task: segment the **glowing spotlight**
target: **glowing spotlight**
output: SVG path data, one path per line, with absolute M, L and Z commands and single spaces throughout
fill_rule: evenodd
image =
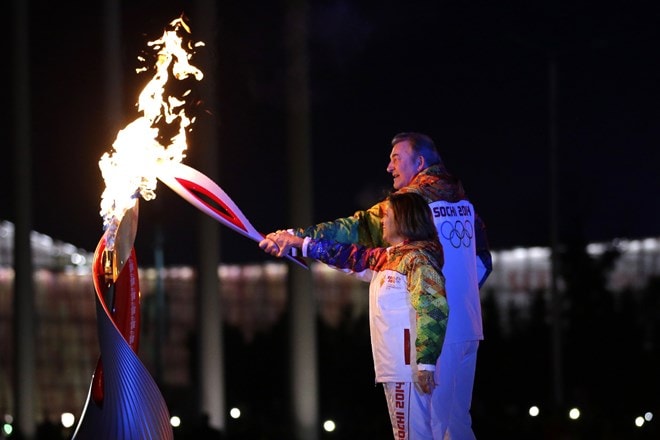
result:
M 650 422 L 653 418 L 653 413 L 651 412 L 646 412 L 644 415 L 644 419 L 648 422 Z
M 572 408 L 569 412 L 569 418 L 573 420 L 577 420 L 580 416 L 580 410 L 577 408 Z
M 170 419 L 170 424 L 172 427 L 177 428 L 181 426 L 181 421 L 180 417 L 176 416 L 172 416 Z
M 241 414 L 241 410 L 235 407 L 231 409 L 229 413 L 230 415 L 233 419 L 237 419 L 240 418 Z
M 75 422 L 75 415 L 69 412 L 63 412 L 60 417 L 60 421 L 63 427 L 65 428 L 69 428 L 73 426 Z
M 643 417 L 639 416 L 635 418 L 635 426 L 638 427 L 642 427 L 644 423 L 645 422 Z
M 539 415 L 540 411 L 538 407 L 534 405 L 529 408 L 529 415 L 533 417 L 535 417 Z
M 326 432 L 333 432 L 336 428 L 335 422 L 331 420 L 327 420 L 323 423 L 323 427 Z

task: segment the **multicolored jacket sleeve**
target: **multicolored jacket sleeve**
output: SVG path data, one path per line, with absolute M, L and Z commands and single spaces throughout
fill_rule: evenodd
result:
M 382 219 L 385 209 L 385 202 L 381 201 L 367 210 L 355 212 L 351 217 L 342 218 L 295 230 L 295 235 L 335 241 L 341 243 L 353 243 L 371 247 L 384 247 L 390 245 L 382 238 Z M 401 193 L 412 192 L 417 193 L 424 197 L 429 203 L 435 200 L 449 200 L 454 199 L 459 200 L 465 196 L 462 186 L 458 180 L 448 173 L 444 166 L 434 165 L 417 174 L 409 184 L 395 192 Z
M 442 349 L 447 327 L 449 310 L 445 290 L 444 276 L 430 266 L 427 260 L 418 255 L 412 255 L 410 259 L 407 278 L 411 304 L 417 313 L 417 338 L 415 342 L 417 357 L 417 364 L 424 364 L 435 365 Z
M 310 237 L 316 239 L 322 239 L 345 244 L 357 244 L 370 247 L 380 247 L 387 246 L 382 237 L 382 228 L 381 221 L 384 210 L 384 202 L 381 202 L 364 211 L 357 211 L 352 216 L 310 226 L 306 228 L 301 228 L 294 231 L 295 234 L 301 237 Z
M 313 239 L 308 242 L 306 253 L 307 257 L 313 258 L 332 266 L 342 269 L 349 269 L 354 272 L 361 272 L 368 269 L 376 270 L 383 265 L 387 258 L 387 248 L 376 248 L 353 244 L 344 244 L 324 239 Z

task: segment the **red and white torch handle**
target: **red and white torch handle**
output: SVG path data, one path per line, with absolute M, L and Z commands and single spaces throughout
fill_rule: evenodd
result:
M 191 167 L 180 163 L 166 164 L 157 178 L 194 206 L 217 221 L 239 233 L 259 243 L 264 238 L 264 234 L 256 230 L 229 196 L 212 180 L 202 173 Z M 304 268 L 308 268 L 307 264 L 299 257 L 288 255 L 287 258 Z

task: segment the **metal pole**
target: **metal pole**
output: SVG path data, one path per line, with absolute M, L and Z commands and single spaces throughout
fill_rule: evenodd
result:
M 288 59 L 287 86 L 287 138 L 289 166 L 288 181 L 290 220 L 293 225 L 311 225 L 312 200 L 311 183 L 310 118 L 307 35 L 308 5 L 305 0 L 288 0 L 287 5 L 286 27 L 287 31 L 286 42 Z M 290 334 L 292 367 L 291 374 L 294 420 L 294 438 L 300 440 L 317 440 L 319 433 L 319 405 L 316 320 L 317 315 L 314 298 L 312 272 L 289 265 L 289 279 L 291 310 Z
M 166 307 L 164 283 L 165 269 L 163 243 L 164 240 L 161 226 L 157 224 L 155 234 L 154 265 L 156 270 L 155 303 L 155 322 L 156 330 L 154 344 L 154 351 L 155 379 L 157 384 L 162 384 L 164 379 L 163 370 L 163 347 L 165 346 L 167 330 L 166 320 L 167 312 Z
M 555 405 L 558 409 L 563 401 L 562 342 L 562 332 L 561 293 L 558 289 L 558 262 L 559 240 L 558 233 L 559 211 L 559 190 L 557 150 L 558 146 L 558 130 L 557 117 L 558 95 L 557 63 L 555 53 L 551 52 L 548 65 L 549 83 L 549 112 L 550 188 L 550 216 L 551 256 L 551 304 L 552 326 L 552 351 L 553 373 L 553 396 Z
M 105 127 L 110 135 L 112 133 L 117 133 L 119 124 L 122 118 L 124 104 L 122 96 L 124 78 L 121 51 L 121 6 L 119 0 L 104 0 L 103 5 L 103 36 L 104 54 L 103 58 L 104 86 L 105 91 L 104 100 L 105 111 L 103 113 L 105 117 Z
M 15 32 L 13 59 L 13 84 L 14 96 L 12 112 L 15 118 L 14 133 L 15 169 L 15 196 L 16 216 L 14 238 L 14 266 L 15 270 L 14 289 L 14 306 L 13 335 L 15 356 L 14 361 L 14 395 L 17 432 L 27 439 L 33 439 L 36 433 L 35 412 L 35 298 L 31 241 L 30 237 L 32 228 L 32 181 L 31 177 L 32 155 L 30 128 L 31 111 L 30 107 L 29 62 L 30 49 L 29 16 L 29 1 L 15 0 L 13 5 Z
M 198 347 L 201 387 L 201 416 L 208 416 L 209 426 L 224 432 L 226 428 L 225 375 L 222 315 L 220 300 L 220 281 L 218 271 L 220 260 L 221 233 L 218 223 L 206 215 L 199 212 L 199 226 L 198 235 L 199 251 L 198 332 L 199 342 Z M 194 145 L 200 152 L 200 170 L 217 182 L 218 146 L 218 138 L 215 124 L 207 125 L 202 122 L 196 127 L 197 138 L 204 140 Z M 216 0 L 198 0 L 195 4 L 195 12 L 191 24 L 193 35 L 204 35 L 204 38 L 194 38 L 204 40 L 209 48 L 215 47 L 217 4 Z M 201 83 L 202 95 L 211 108 L 216 108 L 215 65 L 202 66 L 205 73 L 204 79 Z

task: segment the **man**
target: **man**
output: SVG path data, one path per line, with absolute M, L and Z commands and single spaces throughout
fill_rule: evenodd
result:
M 447 171 L 432 139 L 421 133 L 408 132 L 398 134 L 394 137 L 387 171 L 392 175 L 394 192 L 414 192 L 423 196 L 431 208 L 440 240 L 443 245 L 445 264 L 442 270 L 446 280 L 446 290 L 450 314 L 444 345 L 435 372 L 435 387 L 432 398 L 432 419 L 434 439 L 470 440 L 475 438 L 471 425 L 470 409 L 479 343 L 483 338 L 483 332 L 479 291 L 492 269 L 492 263 L 487 241 L 485 227 L 467 198 L 460 180 Z M 356 243 L 372 247 L 388 246 L 382 234 L 382 219 L 386 204 L 382 201 L 367 210 L 357 212 L 352 216 L 292 231 L 298 236 L 329 239 L 342 243 Z M 286 255 L 291 247 L 284 241 L 278 242 L 275 234 L 270 234 L 259 245 L 265 251 L 278 256 Z

